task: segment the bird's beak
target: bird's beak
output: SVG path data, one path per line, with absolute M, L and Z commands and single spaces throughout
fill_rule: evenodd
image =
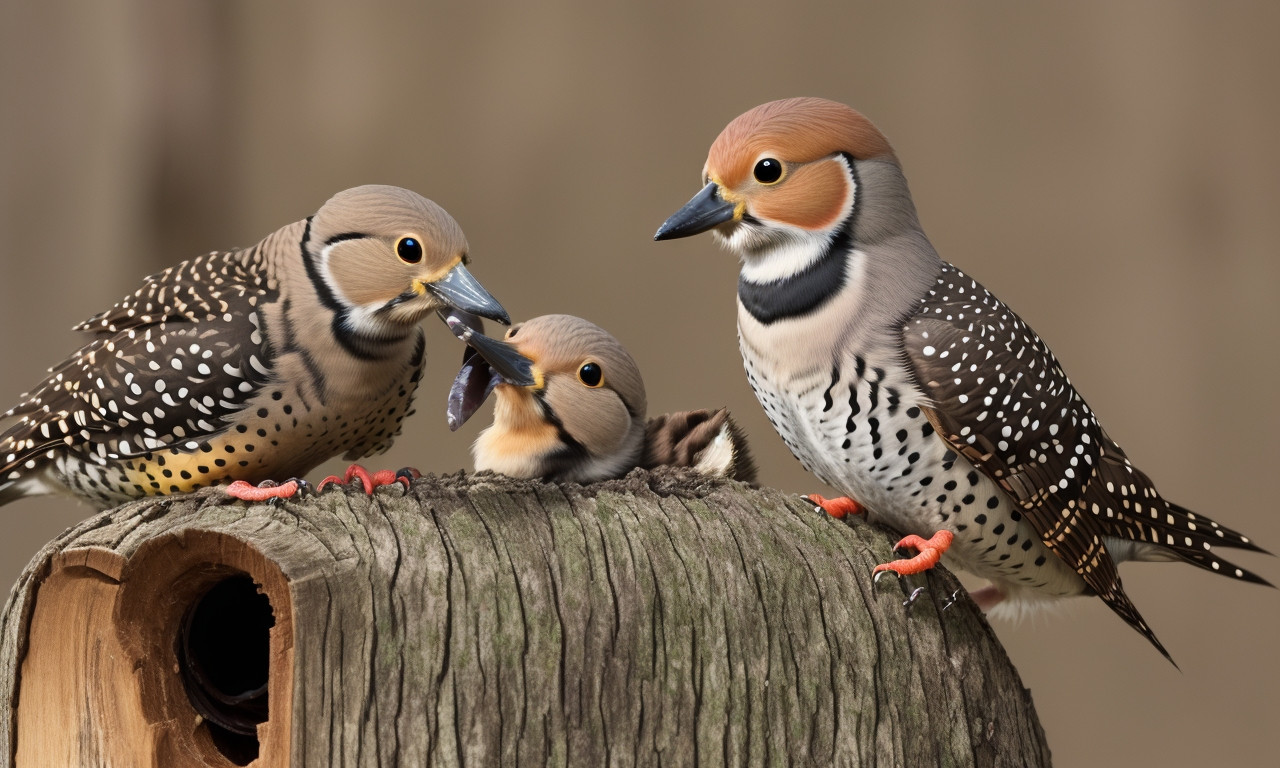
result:
M 448 421 L 451 430 L 456 430 L 464 424 L 484 402 L 498 384 L 505 383 L 527 388 L 538 384 L 534 372 L 534 361 L 519 352 L 513 344 L 485 336 L 476 319 L 441 312 L 451 330 L 468 345 L 461 368 L 450 390 L 447 408 Z
M 510 324 L 509 315 L 493 296 L 477 281 L 460 261 L 442 277 L 432 282 L 421 282 L 422 288 L 453 308 L 494 320 L 506 325 Z
M 737 205 L 722 198 L 718 183 L 710 182 L 687 203 L 664 222 L 656 232 L 654 239 L 658 241 L 691 236 L 707 231 L 719 225 L 737 218 Z

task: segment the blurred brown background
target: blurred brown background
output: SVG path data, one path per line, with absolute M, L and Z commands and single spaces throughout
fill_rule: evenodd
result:
M 761 101 L 806 93 L 844 101 L 864 111 L 888 134 L 904 161 L 925 227 L 942 254 L 996 290 L 1046 337 L 1112 434 L 1170 497 L 1278 548 L 1276 501 L 1280 308 L 1280 6 L 1274 3 L 1098 2 L 1033 8 L 1024 3 L 582 2 L 436 4 L 84 2 L 47 1 L 0 5 L 0 398 L 6 406 L 79 342 L 67 328 L 132 291 L 143 275 L 206 250 L 248 245 L 281 225 L 309 215 L 334 191 L 370 181 L 408 186 L 446 206 L 470 235 L 475 273 L 517 318 L 566 311 L 598 321 L 627 344 L 644 369 L 653 411 L 728 405 L 752 435 L 764 482 L 794 492 L 819 490 L 769 428 L 741 373 L 734 327 L 735 263 L 706 237 L 655 245 L 656 225 L 695 192 L 706 149 L 726 121 Z M 1080 600 L 1029 623 L 996 626 L 1033 693 L 1059 765 L 1214 765 L 1234 761 L 1271 763 L 1280 715 L 1280 594 L 1175 564 L 1125 566 L 1126 587 L 1184 670 L 1179 673 L 1099 602 Z M 429 372 L 405 436 L 377 465 L 449 472 L 469 465 L 468 445 L 490 416 L 487 409 L 457 435 L 446 430 L 443 402 L 461 350 L 443 327 L 432 322 Z M 36 548 L 91 510 L 42 498 L 5 507 L 0 580 L 10 584 Z M 1276 559 L 1241 555 L 1240 562 L 1280 581 Z

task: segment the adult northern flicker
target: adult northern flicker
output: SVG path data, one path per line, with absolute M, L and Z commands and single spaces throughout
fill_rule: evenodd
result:
M 742 261 L 737 293 L 739 341 L 748 379 L 776 430 L 807 469 L 855 499 L 813 499 L 835 516 L 858 510 L 909 535 L 900 545 L 919 549 L 920 555 L 877 567 L 904 574 L 927 569 L 945 552 L 949 562 L 992 581 L 973 595 L 984 608 L 1068 595 L 1095 594 L 1169 658 L 1122 588 L 1115 563 L 1127 560 L 1181 560 L 1243 581 L 1267 582 L 1219 557 L 1215 545 L 1262 551 L 1243 535 L 1166 500 L 1108 436 L 1044 342 L 1019 317 L 970 276 L 940 259 L 922 230 L 899 163 L 886 138 L 861 114 L 843 105 L 813 97 L 762 104 L 732 121 L 714 141 L 703 170 L 703 189 L 660 227 L 654 239 L 684 237 L 709 230 Z
M 447 322 L 470 347 L 450 394 L 448 413 L 451 429 L 459 428 L 496 388 L 494 424 L 483 432 L 472 447 L 476 469 L 500 472 L 509 476 L 585 483 L 622 476 L 635 467 L 689 466 L 701 472 L 746 481 L 754 480 L 754 467 L 744 438 L 725 409 L 669 413 L 646 420 L 646 395 L 640 371 L 631 355 L 611 334 L 583 319 L 567 315 L 544 315 L 510 327 L 503 342 L 490 338 L 456 315 Z
M 235 480 L 256 481 L 301 475 L 338 453 L 355 459 L 388 449 L 409 412 L 424 360 L 424 337 L 418 321 L 440 308 L 458 308 L 507 323 L 505 311 L 466 270 L 467 242 L 458 224 L 439 206 L 414 192 L 391 186 L 363 186 L 337 193 L 310 218 L 282 227 L 251 248 L 196 257 L 148 278 L 135 293 L 76 327 L 94 337 L 3 416 L 7 423 L 0 437 L 0 504 L 35 493 L 68 492 L 97 506 L 108 506 L 146 495 L 176 493 Z

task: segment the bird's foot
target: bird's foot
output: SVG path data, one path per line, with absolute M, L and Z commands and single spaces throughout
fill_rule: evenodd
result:
M 256 486 L 242 480 L 235 481 L 224 488 L 226 494 L 237 499 L 254 502 L 269 501 L 273 502 L 292 498 L 306 491 L 309 487 L 305 480 L 298 478 L 292 478 L 282 483 L 277 483 L 271 480 L 265 480 Z
M 406 467 L 399 470 L 380 470 L 371 474 L 362 466 L 358 464 L 351 464 L 342 478 L 332 475 L 323 479 L 317 487 L 317 491 L 323 491 L 331 485 L 345 485 L 350 483 L 355 479 L 359 479 L 366 494 L 371 495 L 376 488 L 386 485 L 402 484 L 407 490 L 414 479 L 421 477 L 421 473 L 417 469 Z
M 840 497 L 828 499 L 816 494 L 809 494 L 803 498 L 815 504 L 815 510 L 824 512 L 835 519 L 843 519 L 848 515 L 860 515 L 866 510 L 860 503 L 849 497 Z
M 919 552 L 913 557 L 893 561 L 878 565 L 873 570 L 876 581 L 882 573 L 891 572 L 898 576 L 918 574 L 934 567 L 951 544 L 954 536 L 950 531 L 940 530 L 927 540 L 915 535 L 909 535 L 901 539 L 895 549 L 914 548 Z

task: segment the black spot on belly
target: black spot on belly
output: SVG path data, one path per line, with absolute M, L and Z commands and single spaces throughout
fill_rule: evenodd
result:
M 822 409 L 824 413 L 829 411 L 833 405 L 832 390 L 839 381 L 840 376 L 840 372 L 839 368 L 833 366 L 831 373 L 831 381 L 823 396 L 824 400 L 824 405 Z M 395 414 L 393 409 L 392 414 Z

